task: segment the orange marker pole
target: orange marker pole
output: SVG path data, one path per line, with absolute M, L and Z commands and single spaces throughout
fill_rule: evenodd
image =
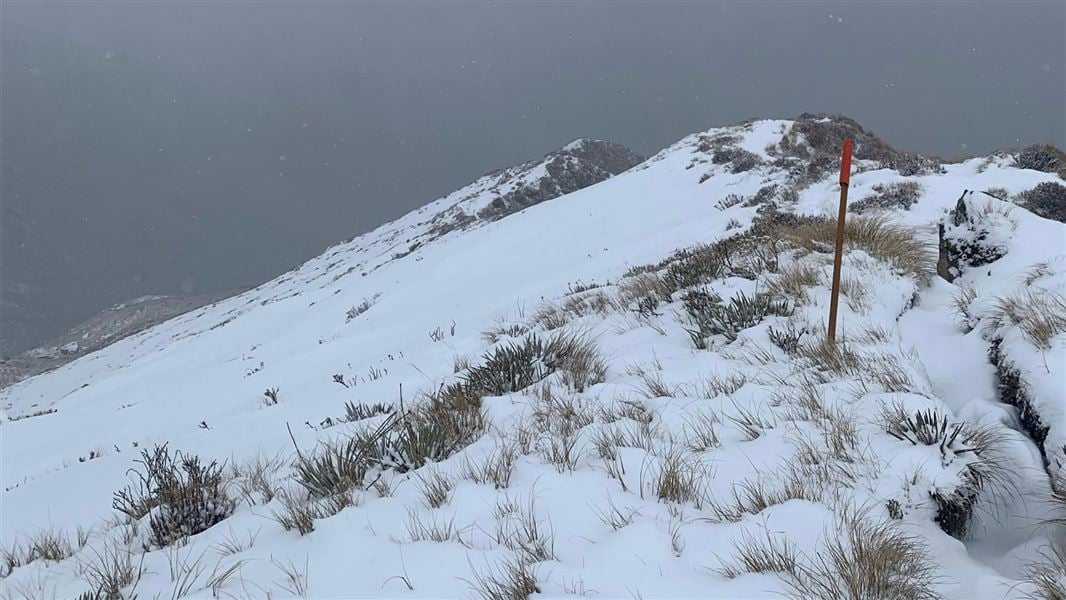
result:
M 836 237 L 831 297 L 827 340 L 830 345 L 835 343 L 842 257 L 847 198 L 849 186 L 853 145 L 851 138 L 845 138 L 843 142 L 839 183 L 840 187 L 840 197 Z

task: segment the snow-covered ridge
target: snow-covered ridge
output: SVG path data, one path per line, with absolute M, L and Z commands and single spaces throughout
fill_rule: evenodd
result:
M 105 543 L 141 554 L 147 533 L 107 524 L 113 498 L 141 450 L 166 441 L 174 449 L 240 465 L 256 456 L 277 457 L 277 486 L 297 494 L 288 464 L 295 455 L 384 419 L 337 424 L 348 403 L 363 405 L 408 403 L 459 378 L 489 350 L 562 331 L 585 334 L 606 360 L 606 372 L 579 391 L 559 373 L 536 387 L 483 398 L 485 430 L 469 447 L 409 472 L 386 471 L 376 485 L 352 492 L 352 505 L 316 520 L 307 536 L 284 528 L 270 516 L 286 511 L 280 498 L 238 504 L 234 513 L 175 550 L 149 548 L 137 592 L 142 597 L 173 593 L 172 558 L 238 568 L 240 574 L 221 584 L 221 594 L 326 597 L 475 597 L 479 578 L 500 576 L 502 561 L 517 561 L 546 596 L 763 597 L 790 592 L 790 575 L 735 569 L 744 540 L 783 540 L 807 554 L 836 540 L 840 529 L 883 521 L 921 542 L 937 579 L 926 582 L 931 592 L 957 598 L 1016 596 L 1032 591 L 1023 569 L 1056 534 L 1038 526 L 1051 487 L 1038 450 L 1016 426 L 1014 410 L 997 401 L 984 327 L 962 331 L 953 312 L 958 285 L 916 275 L 865 245 L 848 245 L 841 330 L 862 365 L 831 373 L 784 349 L 789 335 L 816 341 L 824 327 L 828 253 L 812 233 L 806 246 L 775 245 L 762 237 L 721 272 L 699 271 L 698 283 L 663 292 L 655 280 L 684 280 L 663 261 L 679 250 L 749 230 L 754 221 L 789 223 L 792 216 L 835 216 L 836 191 L 832 136 L 843 130 L 860 140 L 850 196 L 857 202 L 902 181 L 918 185 L 917 201 L 886 213 L 935 255 L 937 227 L 965 190 L 1025 191 L 1057 175 L 1015 168 L 1007 156 L 948 164 L 890 151 L 846 120 L 811 115 L 795 120 L 762 120 L 690 135 L 634 169 L 499 218 L 477 216 L 496 199 L 544 180 L 552 165 L 573 165 L 588 141 L 506 175 L 494 174 L 380 229 L 343 244 L 265 286 L 172 320 L 3 392 L 3 545 L 46 528 L 97 527 L 73 559 L 20 565 L 1 584 L 12 595 L 39 588 L 42 595 L 72 596 L 88 589 L 79 569 Z M 1016 283 L 1017 269 L 1061 256 L 1063 225 L 1014 208 L 1021 236 L 997 262 L 968 275 L 991 296 Z M 995 512 L 983 496 L 964 523 L 949 523 L 940 501 L 965 508 L 981 458 L 970 434 L 985 427 L 999 435 L 996 448 L 1016 475 Z M 712 295 L 724 303 L 789 288 L 788 309 L 726 335 L 702 330 L 687 311 Z M 898 407 L 905 418 L 926 410 L 967 428 L 967 435 L 942 447 L 898 439 L 886 432 L 880 411 Z M 671 464 L 694 478 L 690 495 L 662 490 Z M 508 480 L 494 483 L 466 466 L 507 463 Z M 436 475 L 448 482 L 442 501 L 429 503 L 425 487 Z M 185 592 L 196 597 L 212 595 L 207 568 Z M 767 506 L 743 499 L 746 488 L 776 492 Z M 890 365 L 881 382 L 868 379 L 869 364 Z M 831 467 L 822 480 L 809 475 L 814 458 Z M 851 521 L 840 509 L 851 502 L 867 511 Z M 843 446 L 834 449 L 823 436 L 842 431 Z

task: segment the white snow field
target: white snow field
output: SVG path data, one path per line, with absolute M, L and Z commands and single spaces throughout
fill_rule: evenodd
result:
M 927 168 L 907 176 L 872 159 L 857 159 L 849 196 L 855 203 L 902 181 L 919 184 L 913 206 L 848 213 L 855 230 L 846 248 L 839 344 L 823 344 L 832 260 L 825 234 L 832 222 L 789 215 L 835 216 L 838 190 L 834 165 L 807 177 L 781 156 L 814 152 L 791 120 L 762 120 L 692 135 L 621 175 L 492 222 L 455 219 L 485 207 L 501 186 L 480 181 L 349 242 L 254 290 L 181 316 L 0 393 L 2 404 L 2 587 L 5 597 L 463 598 L 580 597 L 603 598 L 1035 598 L 1065 584 L 1061 501 L 1053 502 L 1052 474 L 1061 473 L 1066 435 L 1066 334 L 1060 321 L 1035 330 L 1025 305 L 1054 311 L 1066 292 L 1066 228 L 981 192 L 966 196 L 973 215 L 993 222 L 987 240 L 1000 244 L 1001 258 L 963 270 L 952 284 L 936 275 L 937 227 L 966 190 L 1017 194 L 1058 176 L 1014 167 L 1008 154 Z M 168 450 L 222 464 L 221 496 L 198 490 L 188 506 L 167 504 L 153 483 L 137 520 L 113 509 L 113 496 L 145 472 L 141 453 L 166 443 Z M 1048 432 L 1041 448 L 1028 436 L 1017 407 L 1002 402 L 988 348 L 994 342 Z M 301 485 L 295 465 L 312 463 L 333 447 L 338 467 L 325 485 Z M 529 347 L 530 340 L 567 342 L 585 353 L 535 352 L 502 371 L 503 349 Z M 394 427 L 359 456 L 360 440 L 381 426 Z M 481 406 L 441 404 L 461 387 Z M 437 441 L 434 418 L 456 425 L 458 433 Z M 716 242 L 754 228 L 746 237 L 674 255 L 675 250 Z M 312 512 L 302 526 L 286 529 L 279 520 Z M 216 516 L 203 531 L 193 505 Z M 1035 299 L 1010 312 L 1003 305 L 1011 297 Z M 369 407 L 347 417 L 346 403 Z

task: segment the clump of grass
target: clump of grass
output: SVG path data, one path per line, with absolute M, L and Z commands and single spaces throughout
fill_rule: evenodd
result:
M 66 533 L 59 529 L 49 528 L 41 531 L 21 542 L 17 539 L 9 546 L 0 546 L 0 578 L 7 577 L 15 569 L 38 560 L 51 561 L 60 561 L 72 556 L 75 550 Z M 85 533 L 79 531 L 78 548 L 84 546 L 87 541 Z
M 698 507 L 702 505 L 705 495 L 707 479 L 707 467 L 701 461 L 700 456 L 677 449 L 672 449 L 659 458 L 657 467 L 653 470 L 649 481 L 650 489 L 658 500 L 675 503 L 684 503 L 689 502 Z
M 747 573 L 778 573 L 797 578 L 800 572 L 800 554 L 797 548 L 786 538 L 782 536 L 775 537 L 767 530 L 764 538 L 756 538 L 746 533 L 741 541 L 734 542 L 735 554 L 734 562 L 725 564 L 717 570 L 722 576 L 732 579 Z
M 272 517 L 286 530 L 297 530 L 302 536 L 314 531 L 315 520 L 332 516 L 336 514 L 345 508 L 355 505 L 356 499 L 351 489 L 346 489 L 327 496 L 302 499 L 285 492 L 279 494 L 282 510 L 273 512 Z
M 524 324 L 507 322 L 501 319 L 496 322 L 492 327 L 482 332 L 482 339 L 491 344 L 495 344 L 502 339 L 507 338 L 519 338 L 528 333 L 529 327 Z
M 813 566 L 804 569 L 804 573 L 792 586 L 805 597 L 814 597 L 836 600 L 859 598 L 913 600 L 933 600 L 941 597 L 932 589 L 935 578 L 935 565 L 923 543 L 917 538 L 904 533 L 888 522 L 871 523 L 853 516 L 844 518 L 843 535 L 831 538 Z
M 102 548 L 90 548 L 91 557 L 81 565 L 83 575 L 91 590 L 84 596 L 96 599 L 101 598 L 112 599 L 132 597 L 136 596 L 135 590 L 144 572 L 143 565 L 145 554 L 141 555 L 140 561 L 134 562 L 132 550 L 128 547 L 112 543 L 105 543 Z M 127 587 L 131 589 L 124 593 Z
M 279 472 L 286 462 L 280 454 L 270 457 L 260 454 L 253 459 L 242 464 L 232 464 L 230 468 L 229 479 L 237 489 L 241 498 L 250 506 L 262 503 L 269 503 L 278 493 Z
M 1028 593 L 1027 597 L 1037 600 L 1061 600 L 1066 599 L 1066 546 L 1054 543 L 1040 552 L 1039 558 L 1026 565 L 1023 575 L 1024 579 L 1033 586 L 1034 591 Z
M 920 540 L 904 533 L 888 522 L 868 523 L 853 514 L 841 517 L 841 535 L 830 536 L 823 550 L 812 560 L 802 554 L 796 546 L 786 538 L 776 538 L 768 532 L 764 538 L 746 537 L 738 544 L 735 561 L 719 569 L 722 574 L 732 578 L 747 573 L 778 573 L 784 581 L 791 597 L 836 600 L 872 599 L 881 600 L 933 600 L 941 598 L 933 588 L 936 578 L 935 564 L 928 555 L 928 550 Z
M 806 361 L 812 366 L 836 375 L 846 375 L 859 373 L 862 366 L 862 356 L 853 350 L 846 340 L 842 339 L 831 345 L 823 336 L 817 339 L 813 339 L 799 345 L 796 352 L 797 356 Z
M 768 288 L 771 293 L 779 297 L 789 298 L 796 303 L 805 302 L 808 298 L 807 289 L 819 284 L 821 279 L 821 271 L 817 265 L 810 261 L 798 261 L 782 269 L 776 278 L 770 281 Z
M 934 258 L 931 252 L 931 245 L 920 232 L 880 217 L 856 217 L 845 220 L 845 245 L 850 248 L 856 248 L 885 261 L 901 271 L 911 275 L 921 281 L 926 281 L 934 271 Z M 836 220 L 828 218 L 804 219 L 798 223 L 780 226 L 777 231 L 782 237 L 803 248 L 812 251 L 831 253 L 836 237 Z
M 494 570 L 483 572 L 473 571 L 474 581 L 468 583 L 473 591 L 484 600 L 524 600 L 541 591 L 538 584 L 534 565 L 521 558 L 503 559 L 497 563 Z
M 555 559 L 554 546 L 555 535 L 550 523 L 537 518 L 534 495 L 530 495 L 526 504 L 523 505 L 509 498 L 503 498 L 498 502 L 495 510 L 496 524 L 495 538 L 496 542 L 518 554 L 521 559 L 531 564 Z
M 709 509 L 718 521 L 738 522 L 746 515 L 755 515 L 772 506 L 779 505 L 794 499 L 799 499 L 817 502 L 823 499 L 820 491 L 815 489 L 810 479 L 802 477 L 799 471 L 792 471 L 785 478 L 780 487 L 771 487 L 763 479 L 739 481 L 733 485 L 731 501 L 725 502 L 711 501 Z
M 424 476 L 419 476 L 420 490 L 427 505 L 431 508 L 439 508 L 448 502 L 455 484 L 453 479 L 435 470 Z
M 1039 348 L 1049 349 L 1052 338 L 1066 331 L 1066 297 L 1059 293 L 1046 290 L 1036 294 L 1027 290 L 1016 295 L 999 298 L 989 312 L 984 317 L 986 331 L 993 335 L 1003 335 L 999 330 L 1009 325 L 1016 326 L 1030 342 Z

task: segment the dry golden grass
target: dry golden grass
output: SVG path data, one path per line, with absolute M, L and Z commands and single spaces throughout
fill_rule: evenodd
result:
M 783 579 L 791 598 L 837 600 L 933 600 L 941 597 L 933 588 L 936 578 L 935 565 L 923 543 L 886 522 L 866 522 L 861 516 L 846 512 L 841 517 L 839 534 L 829 535 L 824 548 L 813 557 L 806 556 L 785 537 L 774 538 L 769 532 L 764 538 L 746 537 L 737 543 L 734 561 L 720 568 L 719 572 L 728 577 L 736 577 L 745 573 L 777 573 Z
M 922 232 L 890 221 L 882 217 L 853 217 L 845 221 L 845 248 L 860 249 L 874 257 L 882 259 L 901 271 L 909 274 L 921 281 L 927 280 L 934 272 L 935 260 L 932 241 Z M 835 219 L 821 218 L 804 221 L 799 224 L 780 227 L 777 232 L 779 236 L 806 250 L 831 253 L 835 242 L 837 224 Z
M 811 261 L 802 260 L 794 262 L 781 270 L 778 276 L 770 281 L 768 288 L 772 294 L 788 298 L 797 303 L 803 303 L 808 300 L 807 289 L 819 284 L 821 280 L 821 269 Z
M 1029 341 L 1040 348 L 1048 349 L 1052 338 L 1066 331 L 1066 297 L 1056 292 L 1046 291 L 1034 293 L 1030 289 L 1016 295 L 999 298 L 991 309 L 984 317 L 986 331 L 993 334 L 999 329 L 1008 325 L 1017 326 Z
M 1027 597 L 1037 600 L 1066 600 L 1066 547 L 1059 544 L 1052 544 L 1041 552 L 1038 559 L 1028 564 L 1024 571 L 1024 579 L 1033 586 L 1034 590 L 1028 593 Z

